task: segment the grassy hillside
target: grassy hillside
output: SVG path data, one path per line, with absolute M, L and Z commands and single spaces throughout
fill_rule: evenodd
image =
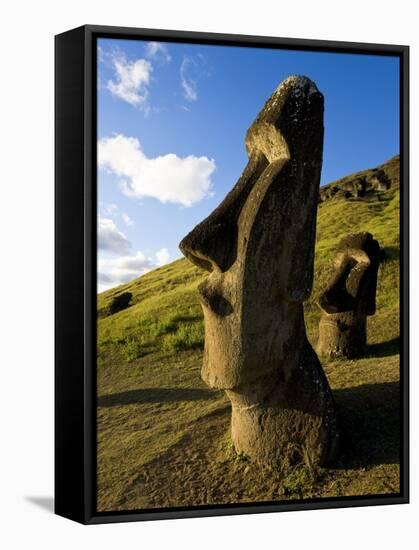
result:
M 203 320 L 195 289 L 207 275 L 183 258 L 98 296 L 98 410 L 98 509 L 102 511 L 157 507 L 281 500 L 298 498 L 389 493 L 399 491 L 399 353 L 399 172 L 397 157 L 383 167 L 391 180 L 391 189 L 380 193 L 370 193 L 362 198 L 335 197 L 319 204 L 314 289 L 310 300 L 305 306 L 307 331 L 311 342 L 315 343 L 318 332 L 319 311 L 315 302 L 330 273 L 335 246 L 341 237 L 351 232 L 370 231 L 385 250 L 386 258 L 378 270 L 377 313 L 368 320 L 368 350 L 366 356 L 357 360 L 323 363 L 339 409 L 344 444 L 339 462 L 332 468 L 310 473 L 302 466 L 276 471 L 260 468 L 233 452 L 228 435 L 230 414 L 229 403 L 223 392 L 209 390 L 200 378 L 204 337 Z M 133 293 L 128 309 L 109 315 L 109 306 L 113 297 L 125 291 Z

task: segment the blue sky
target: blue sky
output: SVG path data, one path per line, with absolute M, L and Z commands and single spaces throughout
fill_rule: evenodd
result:
M 121 284 L 151 269 L 180 257 L 178 243 L 192 228 L 215 208 L 238 179 L 247 161 L 244 144 L 244 134 L 266 100 L 282 80 L 293 74 L 303 74 L 314 80 L 325 97 L 325 132 L 322 185 L 353 172 L 380 164 L 399 152 L 399 59 L 395 57 L 307 52 L 297 51 L 108 39 L 99 39 L 98 48 L 98 291 Z

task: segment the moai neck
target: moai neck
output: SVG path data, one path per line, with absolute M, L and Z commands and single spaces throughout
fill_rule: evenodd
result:
M 231 436 L 236 451 L 252 458 L 260 464 L 276 466 L 301 462 L 311 467 L 328 464 L 336 457 L 338 450 L 338 431 L 334 403 L 327 381 L 316 355 L 306 337 L 302 305 L 300 305 L 293 332 L 298 343 L 280 362 L 274 374 L 242 385 L 233 390 L 226 390 L 232 405 Z
M 352 358 L 359 357 L 365 352 L 367 343 L 367 316 L 364 307 L 359 307 L 352 311 L 343 312 L 332 314 L 322 311 L 321 317 L 319 323 L 319 337 L 316 349 L 318 355 L 324 357 L 337 358 L 341 357 Z

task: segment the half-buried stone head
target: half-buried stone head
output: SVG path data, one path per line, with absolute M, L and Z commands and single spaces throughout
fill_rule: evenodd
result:
M 331 277 L 327 286 L 321 295 L 318 303 L 322 312 L 319 327 L 319 336 L 317 351 L 320 355 L 332 357 L 346 357 L 350 358 L 362 355 L 365 351 L 367 340 L 367 316 L 374 315 L 376 308 L 376 296 L 377 276 L 381 253 L 379 245 L 370 233 L 362 232 L 344 237 L 339 243 L 334 261 L 335 270 Z

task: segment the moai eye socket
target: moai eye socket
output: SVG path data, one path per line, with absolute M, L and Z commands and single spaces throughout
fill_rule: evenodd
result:
M 232 306 L 228 300 L 216 289 L 212 287 L 208 286 L 207 281 L 199 285 L 198 289 L 200 302 L 209 309 L 215 314 L 221 317 L 224 317 L 231 314 L 233 310 Z

